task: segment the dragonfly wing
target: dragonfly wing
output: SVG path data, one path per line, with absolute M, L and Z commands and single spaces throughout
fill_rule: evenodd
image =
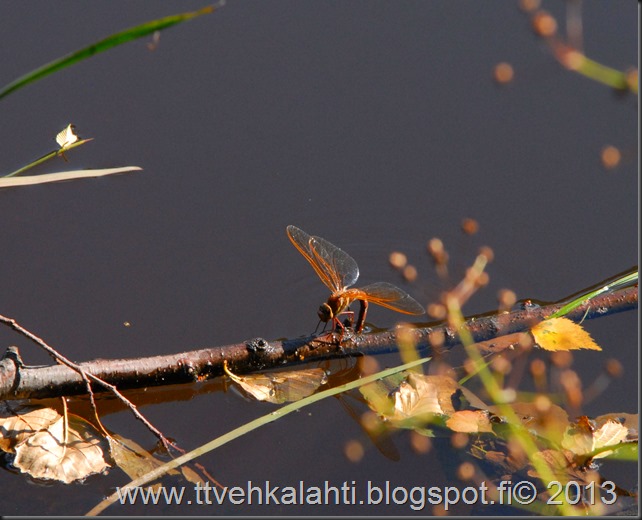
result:
M 286 228 L 288 236 L 293 244 L 312 266 L 325 285 L 332 291 L 336 292 L 355 283 L 359 275 L 359 270 L 355 260 L 342 250 L 321 237 L 311 236 L 295 226 L 290 225 Z
M 357 280 L 359 276 L 359 269 L 355 260 L 347 253 L 323 238 L 313 235 L 312 239 L 315 254 L 325 261 L 332 273 L 340 284 L 340 288 L 348 287 L 354 284 Z
M 394 285 L 384 282 L 373 283 L 359 289 L 364 294 L 367 301 L 399 312 L 407 314 L 420 315 L 426 312 L 424 307 L 407 293 Z

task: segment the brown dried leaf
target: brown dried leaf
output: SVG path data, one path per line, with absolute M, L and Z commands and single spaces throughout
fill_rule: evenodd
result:
M 599 416 L 595 418 L 596 427 L 600 427 L 608 421 L 615 421 L 628 428 L 628 433 L 627 440 L 632 441 L 638 441 L 639 414 L 619 413 L 611 413 Z
M 533 454 L 533 460 L 538 459 L 546 464 L 556 480 L 563 483 L 574 481 L 580 484 L 587 484 L 590 482 L 586 480 L 587 474 L 578 467 L 574 460 L 573 453 L 567 450 L 557 450 L 547 449 Z M 535 468 L 535 463 L 532 468 L 527 471 L 528 475 L 535 478 L 541 478 Z
M 320 368 L 300 370 L 238 376 L 227 370 L 226 374 L 249 394 L 258 400 L 278 404 L 297 401 L 314 393 L 319 387 L 327 382 L 327 376 L 324 370 Z
M 6 452 L 15 453 L 15 446 L 40 430 L 47 428 L 62 417 L 56 410 L 51 408 L 2 402 L 0 405 L 0 449 Z
M 194 470 L 188 466 L 184 465 L 180 467 L 181 472 L 186 480 L 194 484 L 201 484 L 201 485 L 205 484 L 204 478 Z
M 629 429 L 621 423 L 614 420 L 606 420 L 599 428 L 593 429 L 575 426 L 568 428 L 562 441 L 562 446 L 577 455 L 588 455 L 601 448 L 611 446 L 615 446 L 626 440 L 629 433 Z M 596 454 L 591 458 L 603 458 L 613 453 L 613 450 L 605 450 Z
M 594 342 L 589 333 L 580 326 L 567 318 L 561 317 L 559 318 L 552 318 L 541 322 L 530 329 L 535 341 L 542 349 L 550 351 L 563 351 L 583 349 L 598 350 L 603 350 Z
M 116 465 L 128 475 L 133 480 L 151 471 L 164 464 L 164 462 L 154 457 L 150 453 L 137 443 L 130 439 L 125 438 L 117 434 L 112 434 L 112 438 L 108 438 L 109 447 L 111 456 Z M 177 469 L 169 470 L 169 474 L 178 474 Z
M 146 474 L 164 464 L 164 462 L 156 458 L 136 442 L 130 439 L 125 438 L 117 434 L 112 434 L 111 438 L 108 439 L 111 457 L 118 467 L 122 470 L 133 480 Z M 195 484 L 204 482 L 203 478 L 195 471 L 187 466 L 181 466 L 180 471 L 187 480 Z M 171 475 L 179 475 L 179 470 L 172 469 L 166 472 Z M 149 486 L 154 489 L 158 489 L 161 484 L 157 483 Z
M 36 478 L 56 480 L 66 483 L 82 480 L 95 473 L 101 473 L 109 467 L 106 461 L 101 444 L 102 438 L 90 423 L 77 416 L 69 415 L 67 425 L 62 417 L 25 439 L 15 447 L 16 456 L 13 464 L 22 471 Z
M 535 432 L 539 436 L 545 438 L 557 444 L 561 442 L 565 432 L 570 423 L 567 412 L 559 406 L 552 403 L 543 408 L 536 403 L 517 402 L 503 406 L 509 406 L 513 409 L 524 425 L 528 429 Z M 496 406 L 490 406 L 489 411 L 501 417 L 501 408 Z
M 395 404 L 394 413 L 386 418 L 394 422 L 434 414 L 451 416 L 455 411 L 452 402 L 453 395 L 457 392 L 459 386 L 456 381 L 446 376 L 426 376 L 414 373 L 410 373 L 406 379 L 393 394 Z
M 492 432 L 492 426 L 490 422 L 488 412 L 481 410 L 462 410 L 454 413 L 446 422 L 447 427 L 456 432 L 469 433 Z

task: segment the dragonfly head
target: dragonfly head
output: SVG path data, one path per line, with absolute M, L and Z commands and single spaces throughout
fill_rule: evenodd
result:
M 328 303 L 324 303 L 319 307 L 318 311 L 318 315 L 321 321 L 326 322 L 327 322 L 333 318 L 335 314 L 334 313 L 331 307 Z

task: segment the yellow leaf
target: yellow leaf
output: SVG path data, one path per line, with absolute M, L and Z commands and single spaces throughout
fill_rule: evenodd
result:
M 552 318 L 541 322 L 530 329 L 535 341 L 542 349 L 550 351 L 563 351 L 583 349 L 598 350 L 602 350 L 582 327 L 567 318 L 561 317 L 559 318 Z

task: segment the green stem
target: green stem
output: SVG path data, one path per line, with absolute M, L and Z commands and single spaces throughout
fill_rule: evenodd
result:
M 62 154 L 67 151 L 93 140 L 93 137 L 88 139 L 83 139 L 61 149 L 50 152 L 38 159 L 26 165 L 15 171 L 3 176 L 3 178 L 8 178 L 17 176 L 34 167 Z

